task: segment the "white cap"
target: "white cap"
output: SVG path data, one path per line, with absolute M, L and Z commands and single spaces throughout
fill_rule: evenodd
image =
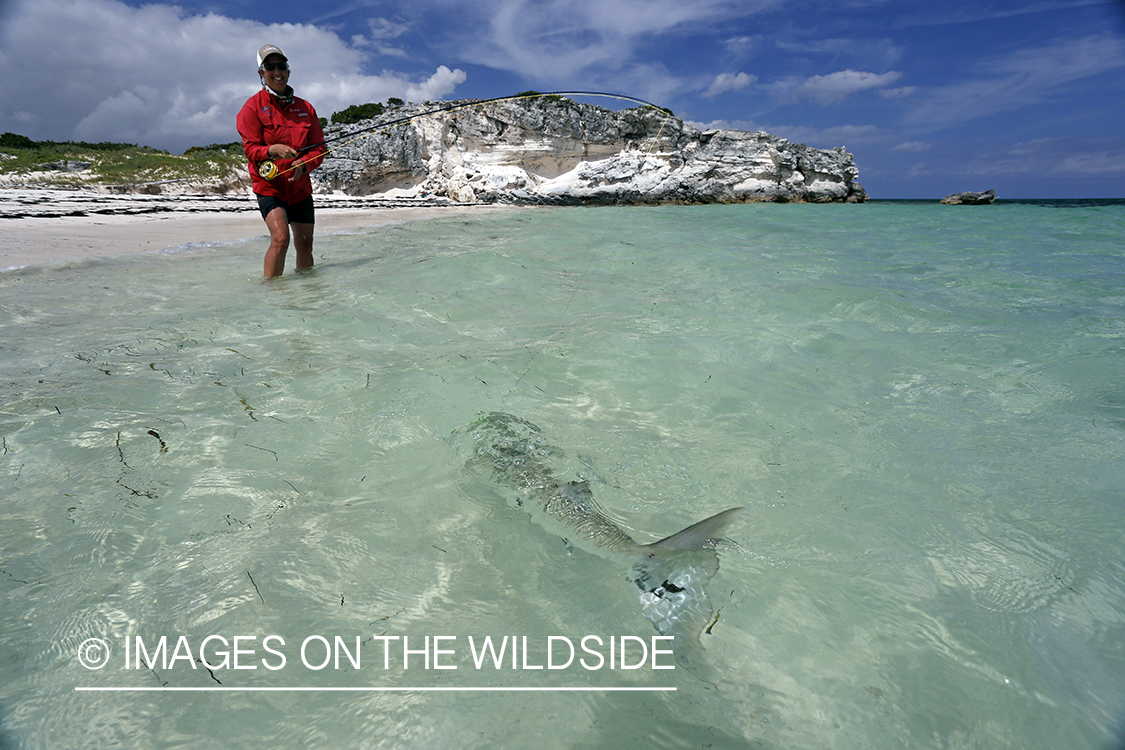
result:
M 272 45 L 265 45 L 259 49 L 257 55 L 258 67 L 261 68 L 265 60 L 269 55 L 274 54 L 280 55 L 287 63 L 287 58 L 279 47 Z

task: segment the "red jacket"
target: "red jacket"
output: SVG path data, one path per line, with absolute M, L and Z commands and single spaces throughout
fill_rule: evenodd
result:
M 286 105 L 264 88 L 247 100 L 238 114 L 237 127 L 248 160 L 253 192 L 260 195 L 276 197 L 291 205 L 312 195 L 312 187 L 308 172 L 320 165 L 326 153 L 326 148 L 321 146 L 302 154 L 295 160 L 271 159 L 268 154 L 268 146 L 281 143 L 299 150 L 311 144 L 324 142 L 323 132 L 314 107 L 304 100 L 295 97 Z M 268 160 L 273 161 L 280 174 L 268 181 L 258 173 L 258 164 Z M 306 172 L 294 182 L 289 182 L 293 172 L 286 171 L 296 162 L 304 162 Z

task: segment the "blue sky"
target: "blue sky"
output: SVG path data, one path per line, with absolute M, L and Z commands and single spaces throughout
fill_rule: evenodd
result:
M 192 0 L 174 5 L 98 0 L 0 0 L 0 129 L 38 139 L 136 142 L 180 153 L 189 146 L 237 140 L 233 119 L 242 102 L 257 89 L 255 50 L 265 42 L 282 46 L 293 64 L 292 86 L 325 117 L 351 104 L 397 97 L 412 101 L 500 96 L 526 90 L 595 90 L 629 94 L 667 107 L 695 126 L 763 130 L 822 149 L 843 146 L 854 154 L 862 182 L 874 198 L 931 198 L 955 191 L 993 189 L 1002 197 L 1125 197 L 1125 1 L 1063 0 L 836 0 L 830 3 L 799 0 L 444 0 L 311 2 L 228 0 Z

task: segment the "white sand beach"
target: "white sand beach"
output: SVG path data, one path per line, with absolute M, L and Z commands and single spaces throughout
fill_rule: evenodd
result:
M 261 237 L 263 253 L 266 246 L 266 227 L 251 196 L 116 195 L 87 191 L 26 190 L 0 189 L 0 270 L 61 260 L 143 253 L 193 243 L 221 242 Z M 496 206 L 428 203 L 397 200 L 361 199 L 338 196 L 317 196 L 317 236 L 395 221 L 423 219 L 456 212 L 490 210 Z

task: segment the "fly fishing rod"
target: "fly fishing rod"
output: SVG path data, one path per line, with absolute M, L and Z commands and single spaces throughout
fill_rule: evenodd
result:
M 632 96 L 606 92 L 562 91 L 560 92 L 531 92 L 451 104 L 420 113 L 383 122 L 358 130 L 328 138 L 318 143 L 305 146 L 297 151 L 298 156 L 340 140 L 349 139 L 323 152 L 326 155 L 368 135 L 384 131 L 437 114 L 453 112 L 492 103 L 544 97 L 583 96 L 608 98 L 631 102 L 641 106 L 665 113 L 669 117 L 673 116 L 671 110 Z M 269 179 L 286 174 L 300 166 L 299 162 L 282 171 L 271 161 L 263 161 L 258 166 L 259 172 L 264 178 Z
M 281 172 L 273 162 L 262 162 L 259 166 L 259 173 L 268 180 L 300 167 L 299 155 L 327 146 L 338 141 L 344 141 L 324 151 L 326 155 L 366 136 L 438 114 L 454 112 L 486 104 L 542 97 L 581 96 L 615 99 L 629 102 L 664 114 L 656 136 L 649 145 L 646 157 L 652 150 L 670 119 L 674 117 L 672 110 L 632 96 L 614 93 L 582 91 L 561 91 L 557 92 L 528 92 L 512 95 L 451 103 L 423 112 L 393 119 L 329 138 L 298 150 L 296 164 Z M 580 278 L 584 277 L 592 265 L 612 226 L 615 213 L 590 256 Z M 537 348 L 529 358 L 522 372 L 516 380 L 512 389 L 516 388 L 530 371 L 532 362 L 542 350 Z M 577 292 L 576 286 L 567 301 L 560 317 L 560 322 L 566 315 Z

